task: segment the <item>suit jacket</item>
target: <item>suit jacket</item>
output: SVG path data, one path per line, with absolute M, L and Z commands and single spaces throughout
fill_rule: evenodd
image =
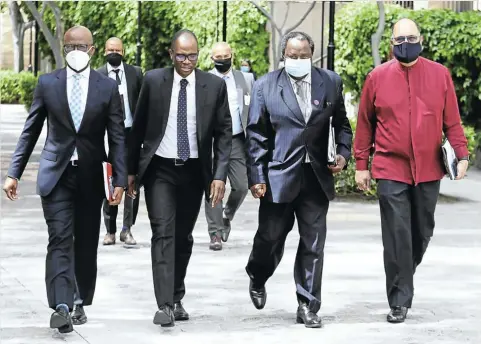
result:
M 332 200 L 335 196 L 333 175 L 327 167 L 329 119 L 332 115 L 338 153 L 348 161 L 351 155 L 352 131 L 346 112 L 342 92 L 342 83 L 340 77 L 333 72 L 313 67 L 311 74 L 312 113 L 307 124 L 301 111 L 288 76 L 283 68 L 267 74 L 255 82 L 249 112 L 246 134 L 247 164 L 249 186 L 257 184 L 267 184 L 266 198 L 276 203 L 292 202 L 301 190 L 302 164 L 307 150 L 311 159 L 311 165 L 328 199 Z
M 195 87 L 196 97 L 197 140 L 199 156 L 206 189 L 206 197 L 209 197 L 210 185 L 213 179 L 226 181 L 232 144 L 232 123 L 228 103 L 227 88 L 224 80 L 211 74 L 195 69 L 196 83 Z M 174 76 L 174 68 L 163 68 L 149 71 L 145 75 L 137 107 L 131 134 L 132 139 L 128 146 L 129 154 L 128 163 L 129 175 L 137 175 L 138 180 L 142 185 L 142 179 L 146 170 L 157 150 L 164 136 L 169 115 L 170 105 Z M 215 154 L 212 159 L 212 150 Z
M 123 62 L 125 73 L 126 80 L 127 84 L 127 88 L 129 104 L 132 116 L 134 116 L 135 110 L 139 95 L 143 80 L 143 75 L 142 71 L 140 67 L 127 64 Z M 96 71 L 108 77 L 108 73 L 107 64 L 105 64 Z
M 42 130 L 45 119 L 47 119 L 48 131 L 45 144 L 41 153 L 37 181 L 37 191 L 40 196 L 47 196 L 52 191 L 69 163 L 75 148 L 77 148 L 79 178 L 81 178 L 82 187 L 91 188 L 96 195 L 103 195 L 104 191 L 103 185 L 102 162 L 106 160 L 104 144 L 105 131 L 107 130 L 114 172 L 113 179 L 114 186 L 127 187 L 127 172 L 124 151 L 124 129 L 123 116 L 117 84 L 114 80 L 107 78 L 93 70 L 90 71 L 87 101 L 82 121 L 78 132 L 76 132 L 68 104 L 67 91 L 67 73 L 65 68 L 40 76 L 34 93 L 32 105 L 22 133 L 17 144 L 8 173 L 10 177 L 20 179 Z
M 244 128 L 244 132 L 247 125 L 248 111 L 249 109 L 251 92 L 254 83 L 254 79 L 253 74 L 249 73 L 245 73 L 237 70 L 232 70 L 235 81 L 237 92 L 238 103 L 240 107 L 242 126 Z M 215 69 L 211 69 L 210 73 L 217 75 Z

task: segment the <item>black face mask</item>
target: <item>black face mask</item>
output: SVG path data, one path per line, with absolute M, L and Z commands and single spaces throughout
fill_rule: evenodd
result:
M 395 45 L 393 49 L 393 53 L 396 59 L 401 62 L 406 63 L 410 63 L 416 60 L 419 56 L 422 51 L 422 46 L 420 42 L 416 43 L 411 43 L 405 42 L 399 45 Z
M 226 72 L 231 68 L 232 62 L 232 58 L 227 58 L 229 59 L 222 59 L 214 60 L 214 64 L 216 69 L 221 73 L 225 73 Z
M 111 53 L 107 55 L 106 56 L 107 61 L 111 66 L 115 67 L 117 67 L 121 64 L 123 56 L 118 53 Z

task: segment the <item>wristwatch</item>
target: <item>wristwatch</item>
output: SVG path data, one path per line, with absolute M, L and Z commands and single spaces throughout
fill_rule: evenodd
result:
M 464 160 L 465 160 L 469 162 L 469 156 L 464 156 L 466 157 L 463 157 L 457 160 L 461 161 Z

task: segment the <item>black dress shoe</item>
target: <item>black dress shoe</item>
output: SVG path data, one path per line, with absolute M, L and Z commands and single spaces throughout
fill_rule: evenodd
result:
M 322 327 L 322 323 L 321 318 L 317 316 L 317 314 L 311 311 L 305 303 L 301 303 L 298 308 L 297 312 L 297 316 L 296 319 L 297 323 L 302 323 L 308 328 L 320 328 Z
M 73 331 L 73 327 L 71 317 L 68 311 L 62 308 L 58 308 L 54 313 L 52 313 L 50 321 L 50 328 L 57 329 L 61 333 L 68 333 Z
M 387 321 L 391 323 L 401 323 L 405 321 L 407 315 L 408 309 L 407 307 L 396 306 L 396 307 L 391 308 L 391 310 L 387 316 Z
M 227 242 L 230 234 L 231 228 L 231 223 L 229 219 L 224 217 L 223 220 L 224 229 L 222 230 L 221 234 L 221 238 L 223 242 Z
M 175 325 L 175 319 L 173 310 L 171 306 L 167 305 L 162 305 L 156 313 L 153 320 L 153 323 L 157 325 L 161 325 L 163 327 L 171 327 Z
M 87 322 L 87 318 L 83 307 L 82 305 L 76 305 L 73 312 L 71 313 L 71 317 L 73 324 L 78 326 L 79 325 L 85 324 Z
M 185 321 L 189 320 L 189 315 L 184 308 L 181 302 L 180 301 L 174 303 L 174 311 L 173 309 L 175 321 Z
M 251 280 L 249 287 L 249 292 L 251 300 L 254 305 L 258 310 L 263 309 L 266 303 L 267 294 L 266 291 L 265 286 L 260 287 L 254 286 L 253 282 Z

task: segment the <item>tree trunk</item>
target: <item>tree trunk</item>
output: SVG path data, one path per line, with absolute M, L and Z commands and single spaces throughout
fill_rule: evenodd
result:
M 385 10 L 383 1 L 377 1 L 379 13 L 378 27 L 376 32 L 371 36 L 371 42 L 372 54 L 374 62 L 375 67 L 381 64 L 381 59 L 379 51 L 379 48 L 383 33 L 384 33 L 385 21 Z
M 23 55 L 23 49 L 24 25 L 24 21 L 18 3 L 15 1 L 10 1 L 8 5 L 12 28 L 13 47 L 14 61 L 14 71 L 18 73 L 23 70 L 24 66 Z

